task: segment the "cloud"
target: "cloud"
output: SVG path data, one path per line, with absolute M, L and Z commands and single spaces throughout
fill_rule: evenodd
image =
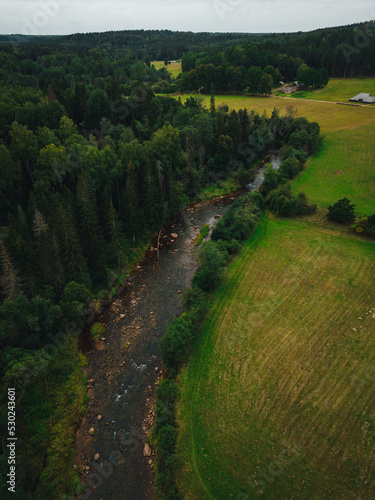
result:
M 189 31 L 252 32 L 275 32 L 312 30 L 320 27 L 335 26 L 370 20 L 375 18 L 375 9 L 372 0 L 360 0 L 356 2 L 354 10 L 352 0 L 332 0 L 328 3 L 324 0 L 296 2 L 291 0 L 205 0 L 177 3 L 173 0 L 142 0 L 138 1 L 106 0 L 1 0 L 0 9 L 0 33 L 66 34 L 76 32 L 101 31 L 131 29 L 165 29 Z

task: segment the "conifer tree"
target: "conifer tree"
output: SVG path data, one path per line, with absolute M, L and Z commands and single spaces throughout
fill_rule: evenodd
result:
M 210 113 L 213 117 L 216 113 L 215 98 L 215 95 L 213 94 L 211 95 L 210 104 Z
M 59 229 L 59 241 L 61 249 L 63 267 L 67 276 L 67 281 L 75 280 L 78 274 L 86 271 L 87 267 L 77 233 L 71 209 L 67 201 L 64 205 L 61 201 L 57 207 L 57 221 Z
M 7 298 L 13 300 L 22 294 L 22 281 L 2 240 L 0 240 L 1 259 L 2 267 L 2 273 L 0 277 L 0 284 Z
M 111 250 L 117 259 L 117 263 L 119 267 L 124 264 L 124 253 L 121 240 L 122 236 L 122 225 L 117 212 L 113 204 L 111 198 L 109 202 L 108 217 L 108 231 L 110 238 L 110 244 Z

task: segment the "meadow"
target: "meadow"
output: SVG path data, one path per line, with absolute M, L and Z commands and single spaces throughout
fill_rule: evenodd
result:
M 374 243 L 354 238 L 334 226 L 312 225 L 311 221 L 268 219 L 232 265 L 224 282 L 215 295 L 213 308 L 205 322 L 188 367 L 181 374 L 182 397 L 179 411 L 180 429 L 179 451 L 183 459 L 180 486 L 186 499 L 254 499 L 263 492 L 262 497 L 277 500 L 286 498 L 329 499 L 375 498 L 375 485 L 373 481 L 375 424 L 375 395 L 372 389 L 375 378 L 375 342 L 373 335 L 375 324 L 375 272 Z
M 349 78 L 347 79 L 331 79 L 326 87 L 322 89 L 318 89 L 311 91 L 301 91 L 293 93 L 290 97 L 337 102 L 348 102 L 350 98 L 362 92 L 365 93 L 370 93 L 375 96 L 375 78 L 364 78 L 360 79 L 356 78 Z
M 375 213 L 375 110 L 368 107 L 352 107 L 320 102 L 241 96 L 216 96 L 216 106 L 226 103 L 230 109 L 246 108 L 270 114 L 275 106 L 283 113 L 292 111 L 320 124 L 324 138 L 323 147 L 315 157 L 309 159 L 304 170 L 291 184 L 294 192 L 304 191 L 312 202 L 318 205 L 318 213 L 306 218 L 278 219 L 270 213 L 229 269 L 221 286 L 212 296 L 212 307 L 205 321 L 189 362 L 180 375 L 181 396 L 178 417 L 180 427 L 178 449 L 182 462 L 178 483 L 184 498 L 193 500 L 220 499 L 250 500 L 260 497 L 272 500 L 305 498 L 309 500 L 327 499 L 340 500 L 375 498 L 373 474 L 375 463 L 375 394 L 373 390 L 375 379 L 375 242 L 355 234 L 348 228 L 331 223 L 326 219 L 327 207 L 346 195 L 355 204 L 357 213 Z
M 375 187 L 375 108 L 343 106 L 328 102 L 327 103 L 277 98 L 264 98 L 241 95 L 235 96 L 221 95 L 216 97 L 216 107 L 225 104 L 231 109 L 245 108 L 270 115 L 275 107 L 279 109 L 281 113 L 287 113 L 293 108 L 295 116 L 305 116 L 308 120 L 318 122 L 324 137 L 323 147 L 317 156 L 309 159 L 304 170 L 292 184 L 296 190 L 305 192 L 311 202 L 325 209 L 344 196 L 348 197 L 356 206 L 357 214 L 368 214 L 374 211 Z M 204 96 L 204 104 L 209 107 L 209 96 Z
M 165 67 L 172 76 L 174 78 L 176 78 L 182 71 L 181 62 L 176 62 L 171 64 L 167 66 L 164 65 L 164 61 L 152 61 L 151 64 L 154 65 L 157 70 L 161 69 L 161 68 Z

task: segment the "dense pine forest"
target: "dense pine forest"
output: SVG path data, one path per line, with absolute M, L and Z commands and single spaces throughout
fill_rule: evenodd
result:
M 199 67 L 234 67 L 223 71 L 232 78 L 228 90 L 242 90 L 244 80 L 252 91 L 248 70 L 255 65 L 262 72 L 252 76 L 254 86 L 262 80 L 268 66 L 274 77 L 295 78 L 305 62 L 318 72 L 325 82 L 329 73 L 335 76 L 351 73 L 371 74 L 375 66 L 363 51 L 355 57 L 364 59 L 352 66 L 339 65 L 335 53 L 339 41 L 350 40 L 353 27 L 301 35 L 253 35 L 250 45 L 238 45 L 246 35 L 178 34 L 167 32 L 132 32 L 41 38 L 0 37 L 0 152 L 1 286 L 0 329 L 2 394 L 0 423 L 2 435 L 6 435 L 6 387 L 16 387 L 18 400 L 18 436 L 22 438 L 23 446 L 18 455 L 18 487 L 13 499 L 56 498 L 56 493 L 74 491 L 74 433 L 85 411 L 85 381 L 80 367 L 86 362 L 76 346 L 85 318 L 94 316 L 108 292 L 119 284 L 151 237 L 174 218 L 204 187 L 233 177 L 243 186 L 253 179 L 255 165 L 273 149 L 288 145 L 283 178 L 292 178 L 309 155 L 320 147 L 319 126 L 301 118 L 295 121 L 292 111 L 283 117 L 276 108 L 270 118 L 249 110 L 231 111 L 225 106 L 217 107 L 213 94 L 210 109 L 205 109 L 199 96 L 183 101 L 155 94 L 159 88 L 172 82 L 167 69 L 156 70 L 150 61 L 182 57 L 184 74 L 176 84 L 183 88 L 184 77 Z M 1 442 L 1 477 L 7 472 L 6 443 Z M 264 197 L 281 182 L 269 174 Z M 1 497 L 8 498 L 7 483 L 2 481 Z M 335 61 L 334 69 L 328 56 L 331 50 Z M 306 36 L 306 44 L 292 42 Z M 211 81 L 206 91 L 215 91 Z M 245 67 L 245 73 L 238 74 L 239 67 Z M 313 56 L 313 45 L 320 57 Z

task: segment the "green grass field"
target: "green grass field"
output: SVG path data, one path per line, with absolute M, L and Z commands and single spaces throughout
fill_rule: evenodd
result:
M 166 67 L 170 74 L 175 78 L 182 72 L 181 62 L 175 62 L 177 63 L 172 63 Z M 154 65 L 157 70 L 161 69 L 161 68 L 165 67 L 164 62 L 165 61 L 152 61 L 151 64 Z
M 181 374 L 182 397 L 179 410 L 180 432 L 179 449 L 184 462 L 179 482 L 186 499 L 254 499 L 263 491 L 262 499 L 367 499 L 375 497 L 375 484 L 373 480 L 375 425 L 375 395 L 373 389 L 375 378 L 375 295 L 375 244 L 357 239 L 332 226 L 318 227 L 304 220 L 268 220 L 267 225 L 260 229 L 230 269 L 227 278 L 215 295 L 214 305 L 204 326 L 188 367 Z
M 363 500 L 375 497 L 375 337 L 375 243 L 327 221 L 325 215 L 327 206 L 345 195 L 356 204 L 357 212 L 375 213 L 375 110 L 370 108 L 342 106 L 332 103 L 240 96 L 217 96 L 216 104 L 226 103 L 233 110 L 245 107 L 269 114 L 276 105 L 284 113 L 292 104 L 298 115 L 319 122 L 325 137 L 323 147 L 317 156 L 309 160 L 305 169 L 291 184 L 295 192 L 304 191 L 319 208 L 317 215 L 306 218 L 279 219 L 269 216 L 230 268 L 224 281 L 213 297 L 213 306 L 206 320 L 190 361 L 180 375 L 181 399 L 178 415 L 180 426 L 178 450 L 183 462 L 178 482 L 185 499 L 196 500 L 223 499 L 252 500 L 259 497 L 272 500 L 297 499 Z
M 375 185 L 375 108 L 342 106 L 334 103 L 326 103 L 286 99 L 250 97 L 251 96 L 216 96 L 216 106 L 226 103 L 230 109 L 238 109 L 243 108 L 269 114 L 276 106 L 282 114 L 292 107 L 296 110 L 296 116 L 304 116 L 311 121 L 318 121 L 325 139 L 322 151 L 315 157 L 309 160 L 304 170 L 294 183 L 295 189 L 299 191 L 304 191 L 311 201 L 326 209 L 341 197 L 346 196 L 355 204 L 358 213 L 374 213 Z M 205 95 L 205 104 L 209 107 L 209 97 Z
M 349 99 L 362 92 L 366 93 L 370 93 L 375 96 L 375 78 L 369 78 L 357 79 L 351 78 L 349 79 L 331 79 L 326 88 L 309 91 L 302 91 L 291 94 L 290 97 L 337 102 L 349 102 Z

